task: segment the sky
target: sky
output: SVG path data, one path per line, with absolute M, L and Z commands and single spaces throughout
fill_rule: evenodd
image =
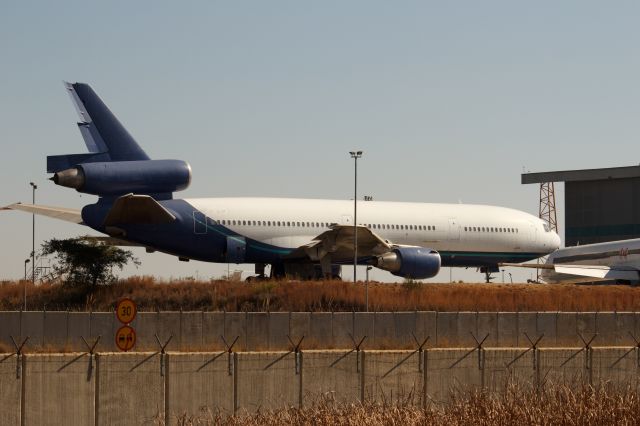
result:
M 76 124 L 78 117 L 62 85 L 62 80 L 88 82 L 151 157 L 188 160 L 193 170 L 192 186 L 175 197 L 253 196 L 350 199 L 353 191 L 353 163 L 347 151 L 358 149 L 365 151 L 358 165 L 359 193 L 380 200 L 494 204 L 538 214 L 538 186 L 519 184 L 523 171 L 543 171 L 635 165 L 640 107 L 639 2 L 553 1 L 488 1 L 479 2 L 389 1 L 81 2 L 3 2 L 0 20 L 0 205 L 31 201 L 30 181 L 38 184 L 37 203 L 79 208 L 97 198 L 54 185 L 45 171 L 46 155 L 86 152 Z M 1 212 L 0 223 L 0 279 L 20 278 L 31 249 L 31 215 L 19 212 Z M 228 266 L 178 260 L 170 256 L 133 249 L 143 264 L 126 268 L 121 275 L 154 275 L 165 278 L 221 276 Z M 66 238 L 89 233 L 87 228 L 46 218 L 36 218 L 36 245 L 50 238 Z M 434 281 L 481 280 L 476 272 L 446 269 Z M 563 236 L 563 184 L 557 188 L 560 232 Z M 395 279 L 384 271 L 372 271 L 371 279 Z M 512 269 L 514 280 L 528 278 L 531 272 Z M 250 264 L 230 267 L 252 272 Z

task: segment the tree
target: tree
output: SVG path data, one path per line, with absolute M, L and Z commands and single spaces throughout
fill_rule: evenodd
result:
M 57 265 L 53 268 L 57 274 L 65 277 L 64 282 L 69 285 L 94 287 L 101 284 L 111 284 L 116 278 L 112 272 L 112 267 L 117 267 L 121 270 L 130 261 L 137 265 L 141 264 L 130 251 L 123 250 L 115 246 L 105 244 L 95 239 L 80 237 L 68 239 L 52 239 L 42 244 L 43 255 L 55 255 Z

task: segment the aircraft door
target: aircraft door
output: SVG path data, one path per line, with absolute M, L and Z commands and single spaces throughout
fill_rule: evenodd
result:
M 341 225 L 353 225 L 353 219 L 351 215 L 342 215 L 341 218 Z
M 245 262 L 246 254 L 246 242 L 245 237 L 239 236 L 226 236 L 226 263 L 235 263 L 237 264 Z
M 457 241 L 460 240 L 460 228 L 456 218 L 450 218 L 449 221 L 449 239 Z
M 531 222 L 529 227 L 530 229 L 530 234 L 531 242 L 534 243 L 537 241 L 537 227 L 533 224 Z
M 194 230 L 194 234 L 206 234 L 207 232 L 207 219 L 204 213 L 203 213 L 199 211 L 193 211 Z

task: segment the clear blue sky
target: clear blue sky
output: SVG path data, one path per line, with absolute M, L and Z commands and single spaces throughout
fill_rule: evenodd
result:
M 359 169 L 361 193 L 383 200 L 498 204 L 537 213 L 538 187 L 519 185 L 522 168 L 533 171 L 635 165 L 638 136 L 640 56 L 640 2 L 551 2 L 484 1 L 450 2 L 327 1 L 217 2 L 24 2 L 4 2 L 0 16 L 0 146 L 0 204 L 31 200 L 29 180 L 39 183 L 38 202 L 51 205 L 79 207 L 96 199 L 53 185 L 45 172 L 45 155 L 84 152 L 85 148 L 75 124 L 77 117 L 60 81 L 64 80 L 89 82 L 152 157 L 186 159 L 195 171 L 192 186 L 178 196 L 276 196 L 349 199 L 352 192 L 353 165 L 347 153 L 353 148 L 365 150 Z M 0 277 L 18 278 L 31 248 L 31 216 L 10 211 L 0 215 Z M 148 255 L 136 249 L 143 265 L 125 270 L 125 274 L 153 274 L 163 276 L 220 275 L 227 267 L 194 262 L 185 264 L 162 254 Z M 37 217 L 36 241 L 74 236 L 86 232 L 84 228 Z M 478 277 L 453 270 L 454 279 Z M 375 273 L 374 278 L 387 279 L 386 273 Z

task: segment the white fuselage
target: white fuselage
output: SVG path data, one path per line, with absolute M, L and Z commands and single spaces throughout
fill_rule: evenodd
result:
M 428 247 L 443 252 L 514 253 L 529 253 L 548 254 L 559 247 L 560 239 L 556 233 L 546 231 L 543 220 L 524 212 L 508 208 L 480 205 L 416 203 L 398 202 L 358 201 L 357 206 L 357 223 L 368 227 L 376 234 L 394 244 Z M 307 199 L 252 198 L 210 198 L 206 199 L 190 199 L 184 200 L 220 224 L 239 234 L 264 243 L 280 247 L 295 248 L 309 243 L 333 224 L 353 225 L 354 201 Z

